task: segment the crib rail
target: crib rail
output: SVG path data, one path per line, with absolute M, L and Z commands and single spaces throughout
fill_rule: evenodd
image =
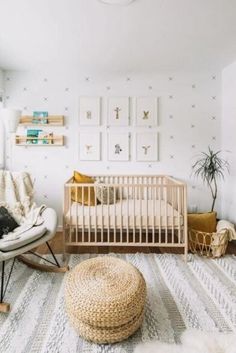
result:
M 107 190 L 109 200 L 109 194 L 114 194 L 113 200 L 107 203 L 98 201 L 96 197 L 96 186 L 93 184 L 86 184 L 74 183 L 72 178 L 65 185 L 64 212 L 64 235 L 66 245 L 75 246 L 81 245 L 93 246 L 159 246 L 184 247 L 187 252 L 187 205 L 186 184 L 167 176 L 115 176 L 105 175 L 103 176 L 97 176 L 97 180 L 102 181 Z M 103 189 L 101 189 L 103 199 Z

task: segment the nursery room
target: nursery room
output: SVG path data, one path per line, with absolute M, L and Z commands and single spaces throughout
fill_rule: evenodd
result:
M 232 0 L 40 0 L 0 0 L 0 353 L 236 353 L 236 146 L 235 142 L 236 120 L 236 2 Z

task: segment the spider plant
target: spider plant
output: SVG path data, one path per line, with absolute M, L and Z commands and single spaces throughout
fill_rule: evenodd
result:
M 209 146 L 208 148 L 208 152 L 202 152 L 199 158 L 192 167 L 193 172 L 196 177 L 201 177 L 204 183 L 206 183 L 210 189 L 212 197 L 212 202 L 211 211 L 214 211 L 215 204 L 217 197 L 218 191 L 218 187 L 217 183 L 219 179 L 224 179 L 225 172 L 229 172 L 229 163 L 225 160 L 220 157 L 221 151 L 214 152 Z

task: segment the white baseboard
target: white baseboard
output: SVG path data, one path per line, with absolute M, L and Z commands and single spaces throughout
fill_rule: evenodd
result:
M 62 232 L 63 230 L 63 226 L 61 225 L 60 224 L 57 228 L 57 232 Z

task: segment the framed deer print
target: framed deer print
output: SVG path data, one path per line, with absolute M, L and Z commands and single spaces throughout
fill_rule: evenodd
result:
M 112 97 L 108 98 L 108 118 L 107 122 L 108 126 L 127 126 L 129 125 L 130 113 L 130 101 L 129 97 Z
M 136 133 L 136 160 L 139 161 L 157 161 L 158 159 L 158 133 L 150 133 L 146 132 L 148 133 Z
M 108 136 L 108 141 L 107 145 L 108 149 L 108 160 L 111 161 L 129 161 L 130 148 L 129 137 L 129 133 L 109 133 Z
M 79 102 L 79 121 L 80 125 L 85 126 L 93 126 L 100 125 L 101 101 L 100 97 L 80 97 Z
M 87 161 L 99 161 L 101 157 L 100 134 L 100 133 L 93 132 L 89 133 L 83 133 L 85 132 L 81 133 L 80 132 L 79 141 L 79 152 L 80 160 Z
M 135 101 L 136 111 L 136 125 L 139 126 L 157 126 L 158 124 L 158 98 L 156 97 L 137 97 Z

